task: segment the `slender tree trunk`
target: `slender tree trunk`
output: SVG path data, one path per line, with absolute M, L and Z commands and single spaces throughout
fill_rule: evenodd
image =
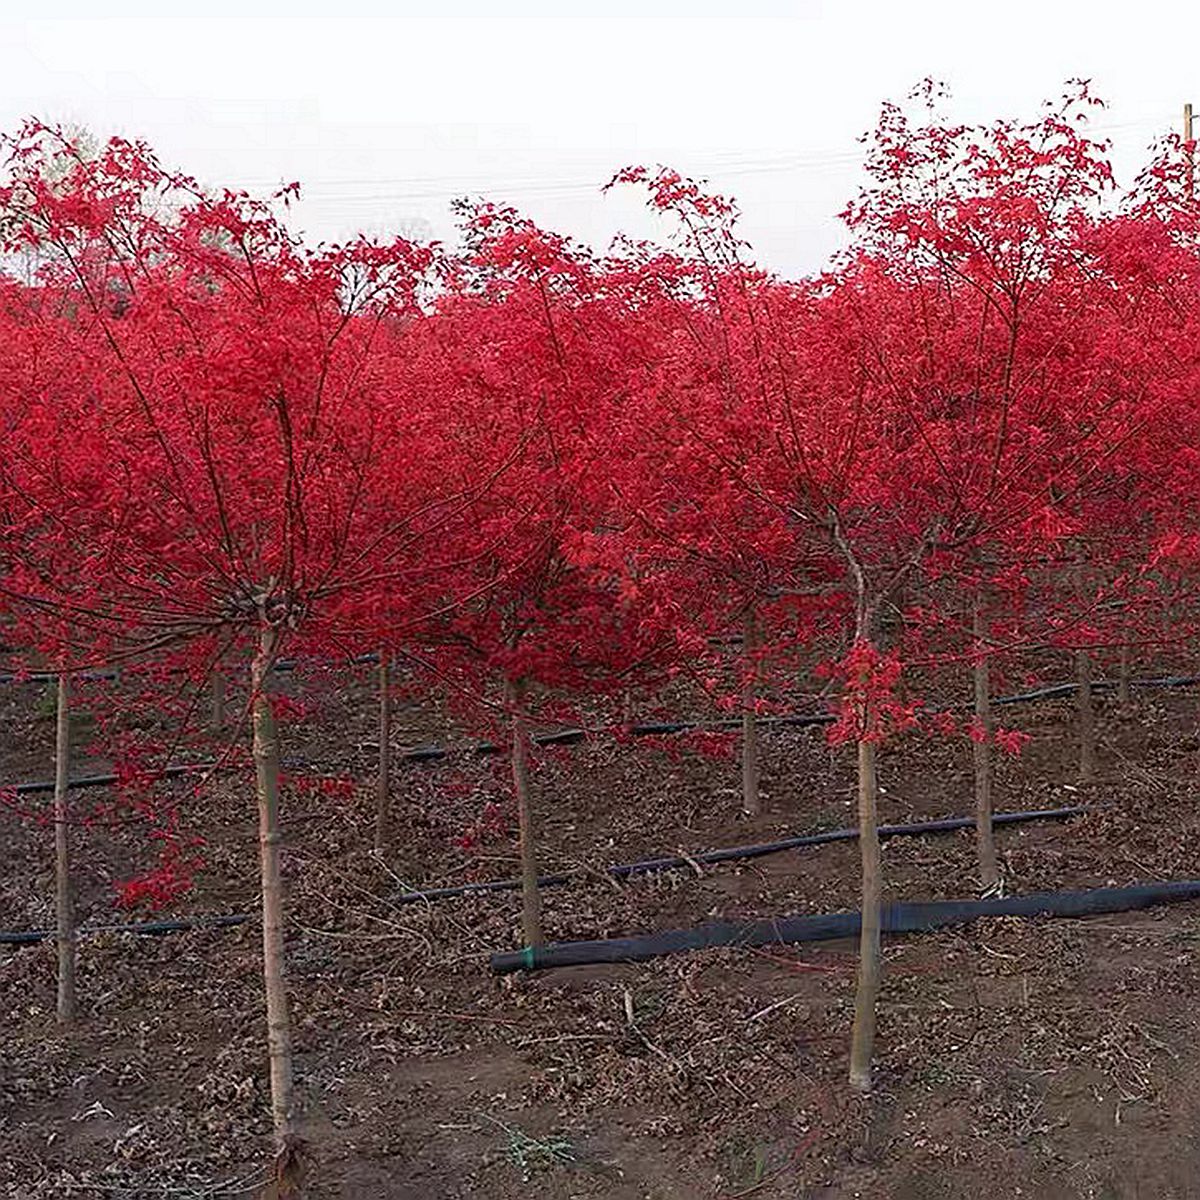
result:
M 55 777 L 53 804 L 55 839 L 56 933 L 58 965 L 57 994 L 57 1016 L 60 1023 L 71 1024 L 76 1017 L 76 942 L 69 858 L 67 790 L 70 762 L 70 713 L 68 676 L 65 670 L 58 673 L 57 683 Z
M 1090 782 L 1096 777 L 1096 740 L 1095 717 L 1092 687 L 1092 665 L 1090 655 L 1086 649 L 1078 649 L 1075 653 L 1076 674 L 1078 689 L 1079 774 L 1081 781 Z
M 379 707 L 379 753 L 374 847 L 377 853 L 383 853 L 386 838 L 391 779 L 391 708 L 389 663 L 386 650 L 380 647 L 378 673 Z
M 977 849 L 981 882 L 985 890 L 993 887 L 999 880 L 993 821 L 992 774 L 992 739 L 994 727 L 990 701 L 990 674 L 985 642 L 981 598 L 977 593 L 973 606 L 973 633 L 974 647 L 973 676 L 975 715 L 984 737 L 972 742 L 975 782 L 975 816 Z
M 225 677 L 219 668 L 214 669 L 211 681 L 210 706 L 210 730 L 214 733 L 218 733 L 225 727 L 226 682 Z
M 1131 684 L 1132 650 L 1128 642 L 1123 642 L 1120 648 L 1118 683 L 1118 701 L 1122 712 L 1128 712 L 1131 707 Z
M 634 722 L 634 701 L 632 689 L 625 689 L 622 695 L 622 724 L 625 729 L 631 728 Z
M 757 653 L 759 646 L 759 632 L 756 611 L 750 604 L 744 613 L 743 638 L 743 666 L 744 676 L 742 690 L 742 774 L 743 810 L 748 816 L 761 814 L 759 740 L 756 708 L 757 698 Z
M 291 1024 L 286 985 L 284 949 L 284 906 L 280 860 L 281 838 L 279 823 L 279 744 L 267 684 L 278 641 L 278 631 L 264 623 L 261 628 L 259 644 L 252 665 L 253 721 L 253 750 L 256 768 L 262 896 L 263 965 L 266 1002 L 272 1114 L 276 1139 L 281 1156 L 290 1154 L 294 1140 L 293 1059 Z
M 506 701 L 511 710 L 512 730 L 512 771 L 519 826 L 522 890 L 522 924 L 525 943 L 528 947 L 538 946 L 544 943 L 538 873 L 536 834 L 532 810 L 532 799 L 529 772 L 529 751 L 530 743 L 526 720 L 522 711 L 525 694 L 524 681 L 506 681 Z
M 876 1023 L 876 1008 L 881 974 L 880 953 L 881 902 L 882 889 L 880 844 L 878 834 L 876 750 L 874 742 L 859 740 L 858 745 L 858 797 L 861 867 L 861 905 L 862 915 L 857 986 L 849 1072 L 849 1084 L 856 1092 L 867 1093 L 871 1090 L 871 1075 Z

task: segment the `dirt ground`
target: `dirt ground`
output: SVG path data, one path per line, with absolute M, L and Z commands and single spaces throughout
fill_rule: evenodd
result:
M 505 804 L 504 762 L 466 758 L 398 770 L 390 844 L 381 861 L 370 853 L 372 710 L 365 680 L 309 679 L 313 712 L 287 733 L 285 753 L 359 776 L 364 787 L 348 796 L 293 791 L 285 799 L 289 966 L 310 1196 L 351 1200 L 807 1198 L 1122 1200 L 1200 1197 L 1200 1073 L 1196 1072 L 1199 905 L 1075 921 L 1001 919 L 886 943 L 875 1096 L 855 1101 L 844 1086 L 856 956 L 852 943 L 695 953 L 634 965 L 581 968 L 496 979 L 487 970 L 487 953 L 519 946 L 519 899 L 508 893 L 422 905 L 398 903 L 406 887 L 512 874 L 512 840 L 496 835 L 469 853 L 453 844 L 492 798 Z M 54 947 L 0 948 L 0 1194 L 15 1198 L 252 1197 L 262 1192 L 270 1143 L 257 925 L 152 938 L 108 935 L 85 940 L 80 951 L 81 1025 L 67 1034 L 54 1026 Z M 856 908 L 857 848 L 853 842 L 615 884 L 594 869 L 655 853 L 697 850 L 852 824 L 850 755 L 829 748 L 820 729 L 764 734 L 764 816 L 740 817 L 737 762 L 608 740 L 542 754 L 536 778 L 546 869 L 584 868 L 580 882 L 544 892 L 549 937 L 571 940 L 679 927 L 713 919 Z M 1021 825 L 998 834 L 1008 888 L 1015 892 L 1199 876 L 1195 693 L 1144 691 L 1128 715 L 1101 701 L 1102 773 L 1093 786 L 1075 785 L 1070 701 L 1029 705 L 1004 716 L 1033 737 L 1021 757 L 1000 763 L 996 806 L 1007 810 L 1089 802 L 1096 811 L 1070 822 Z M 166 915 L 254 910 L 257 868 L 252 798 L 245 777 L 228 776 L 205 803 L 206 868 Z M 971 755 L 964 743 L 904 737 L 880 756 L 884 821 L 969 812 Z M 0 928 L 52 925 L 51 833 L 45 826 L 0 812 Z M 977 888 L 966 834 L 887 842 L 884 858 L 888 900 L 972 896 Z M 112 883 L 150 860 L 137 823 L 75 831 L 81 923 L 114 920 Z M 0 693 L 0 781 L 48 776 L 52 725 L 37 687 Z M 403 712 L 396 742 L 426 742 L 441 713 Z

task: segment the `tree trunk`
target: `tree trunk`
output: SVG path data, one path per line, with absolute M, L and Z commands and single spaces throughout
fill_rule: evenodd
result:
M 69 859 L 67 790 L 70 762 L 70 715 L 68 674 L 60 670 L 57 680 L 55 775 L 53 806 L 55 838 L 56 928 L 58 966 L 57 993 L 57 1018 L 61 1024 L 70 1024 L 76 1019 L 76 943 Z
M 214 669 L 211 681 L 210 706 L 210 730 L 214 733 L 218 733 L 224 728 L 225 720 L 226 680 L 219 668 Z
M 293 1061 L 291 1025 L 286 986 L 284 954 L 284 906 L 280 863 L 279 796 L 279 745 L 267 685 L 278 642 L 278 631 L 265 623 L 261 627 L 259 645 L 252 664 L 253 724 L 253 750 L 256 768 L 262 896 L 263 964 L 267 1018 L 272 1114 L 277 1143 L 281 1156 L 290 1154 L 294 1140 Z
M 856 1092 L 867 1093 L 871 1090 L 871 1073 L 876 1022 L 876 1008 L 880 979 L 881 863 L 877 808 L 878 789 L 875 743 L 861 739 L 858 743 L 858 796 L 861 867 L 861 926 L 858 975 L 849 1074 L 850 1085 Z
M 1132 651 L 1130 646 L 1127 642 L 1123 642 L 1120 648 L 1118 683 L 1118 701 L 1122 712 L 1128 712 L 1131 707 L 1131 681 Z
M 992 773 L 992 740 L 994 727 L 990 702 L 990 675 L 984 636 L 984 624 L 980 597 L 976 595 L 973 607 L 973 635 L 974 647 L 973 676 L 975 717 L 984 737 L 972 742 L 975 782 L 975 817 L 977 850 L 982 888 L 986 890 L 995 886 L 999 879 L 993 822 Z
M 1096 740 L 1095 717 L 1092 687 L 1092 670 L 1091 657 L 1086 649 L 1078 649 L 1075 653 L 1078 690 L 1079 762 L 1079 775 L 1082 782 L 1090 782 L 1096 777 Z
M 389 666 L 386 649 L 380 648 L 379 653 L 378 682 L 379 696 L 379 753 L 374 848 L 379 855 L 383 853 L 386 837 L 391 778 L 391 707 Z
M 742 690 L 742 774 L 743 810 L 748 816 L 761 814 L 759 743 L 756 707 L 757 697 L 757 653 L 759 645 L 757 616 L 751 604 L 745 611 L 743 631 L 743 668 L 744 674 Z
M 522 709 L 525 693 L 524 681 L 506 681 L 506 701 L 511 711 L 512 729 L 512 769 L 519 828 L 522 889 L 522 926 L 526 947 L 538 946 L 544 943 L 538 873 L 536 836 L 532 810 L 532 801 L 529 774 L 529 752 L 530 742 L 525 717 Z

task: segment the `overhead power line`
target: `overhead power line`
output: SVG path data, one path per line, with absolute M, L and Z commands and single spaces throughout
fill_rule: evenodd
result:
M 301 202 L 307 207 L 417 203 L 463 195 L 571 197 L 598 193 L 612 171 L 622 164 L 614 159 L 611 163 L 597 157 L 595 176 L 554 177 L 525 174 L 510 176 L 451 174 L 440 176 L 341 178 L 301 182 Z M 864 164 L 868 152 L 862 150 L 748 155 L 737 151 L 705 156 L 702 161 L 685 153 L 679 154 L 680 167 L 690 173 L 719 180 L 759 175 L 797 173 L 845 174 L 845 168 Z M 1097 136 L 1140 130 L 1163 130 L 1171 127 L 1169 117 L 1147 116 L 1131 120 L 1090 126 L 1088 132 Z M 279 186 L 280 180 L 269 180 L 241 181 L 248 190 L 264 190 Z M 647 159 L 654 162 L 660 156 L 648 155 Z

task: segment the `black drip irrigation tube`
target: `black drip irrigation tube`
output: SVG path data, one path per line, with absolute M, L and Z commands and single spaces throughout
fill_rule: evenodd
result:
M 394 759 L 404 762 L 442 761 L 460 752 L 483 758 L 505 752 L 505 748 L 490 742 L 478 742 L 458 750 L 436 745 L 423 746 L 394 753 Z M 637 725 L 627 730 L 632 736 L 643 737 L 673 734 L 694 730 L 718 728 L 740 724 L 741 718 L 720 723 L 683 722 Z M 534 736 L 531 741 L 540 746 L 575 745 L 592 736 L 592 732 L 578 727 Z M 759 723 L 764 726 L 783 724 L 797 726 L 829 724 L 836 719 L 833 715 L 820 715 L 765 718 Z M 68 790 L 114 786 L 119 777 L 111 772 L 78 777 L 67 782 Z M 169 778 L 207 771 L 216 765 L 211 761 L 192 764 L 175 764 L 152 772 L 153 778 Z M 54 792 L 54 780 L 38 780 L 0 786 L 0 791 L 23 795 Z M 312 764 L 300 764 L 299 769 L 309 768 Z
M 152 780 L 169 779 L 215 771 L 226 773 L 252 769 L 249 764 L 223 764 L 213 760 L 196 763 L 171 765 L 147 773 Z M 69 779 L 66 785 L 68 790 L 91 789 L 115 786 L 119 781 L 119 776 L 114 773 L 100 773 Z M 41 780 L 0 786 L 0 794 L 24 795 L 53 793 L 55 786 L 54 780 Z M 312 770 L 312 763 L 285 760 L 282 765 L 289 770 Z
M 326 665 L 333 666 L 352 665 L 350 666 L 378 664 L 379 660 L 379 652 L 370 652 L 345 659 L 326 660 Z M 287 673 L 301 669 L 301 660 L 294 658 L 282 658 L 277 660 L 273 666 L 274 671 L 280 673 Z
M 606 727 L 599 730 L 591 730 L 575 727 L 534 735 L 529 739 L 540 748 L 580 744 L 598 732 L 607 733 L 612 728 L 616 728 L 633 737 L 665 736 L 694 731 L 731 729 L 742 725 L 740 717 L 707 722 L 697 721 L 683 721 L 636 724 L 628 727 Z M 805 715 L 761 718 L 759 724 L 763 726 L 786 724 L 799 726 L 828 724 L 837 719 L 833 714 Z M 454 755 L 454 750 L 433 744 L 403 751 L 398 756 L 401 760 L 415 762 L 440 760 Z M 485 757 L 505 752 L 507 748 L 486 741 L 473 744 L 461 751 L 479 757 Z
M 239 926 L 252 920 L 251 914 L 231 914 L 226 915 L 126 924 L 120 924 L 86 927 L 76 931 L 76 938 L 82 938 L 107 934 L 128 934 L 150 936 L 159 936 L 174 932 L 207 929 L 221 929 Z M 24 946 L 52 939 L 57 935 L 54 930 L 42 929 L 27 931 L 0 931 L 0 944 Z
M 115 773 L 102 773 L 78 777 L 67 782 L 67 790 L 88 789 L 114 786 L 120 779 Z M 41 780 L 8 785 L 0 785 L 0 793 L 7 792 L 18 796 L 53 792 L 55 787 L 54 780 Z M 150 773 L 154 779 L 171 778 L 200 773 L 214 768 L 216 764 L 208 763 L 173 765 Z
M 626 938 L 560 943 L 491 954 L 490 969 L 497 974 L 571 966 L 642 961 L 669 954 L 718 947 L 749 947 L 853 938 L 860 933 L 861 915 L 856 912 L 794 916 L 743 922 L 712 922 L 690 929 L 680 929 Z M 882 930 L 888 933 L 918 933 L 972 922 L 982 917 L 1007 916 L 1081 917 L 1134 910 L 1200 898 L 1200 879 L 1125 887 L 1042 893 L 996 899 L 900 903 L 883 907 Z
M 673 721 L 634 724 L 623 731 L 631 737 L 664 736 L 697 731 L 722 731 L 740 729 L 743 718 L 739 716 L 708 721 Z M 994 697 L 991 702 L 998 707 L 1064 697 L 1076 693 L 1078 683 L 1068 682 L 1015 694 Z M 759 717 L 759 728 L 802 728 L 832 724 L 839 718 L 833 712 Z M 531 741 L 539 746 L 574 745 L 586 740 L 596 732 L 574 727 L 532 736 Z M 1141 688 L 1176 688 L 1200 683 L 1200 675 L 1132 679 L 1129 686 Z M 428 745 L 399 753 L 400 760 L 413 762 L 442 760 L 456 752 L 437 745 Z M 465 752 L 482 757 L 501 753 L 503 748 L 490 741 L 472 744 Z M 1092 683 L 1093 691 L 1114 691 L 1119 685 L 1115 680 L 1097 680 Z M 973 703 L 955 706 L 964 710 L 972 710 Z
M 736 729 L 741 726 L 742 716 L 711 721 L 681 721 L 635 724 L 624 731 L 634 737 L 665 736 L 695 731 Z M 483 758 L 505 752 L 503 747 L 485 740 L 459 750 L 436 745 L 423 746 L 395 753 L 395 759 L 404 762 L 442 761 L 460 752 Z M 802 728 L 832 724 L 838 717 L 831 713 L 793 714 L 762 717 L 758 723 L 760 728 Z M 1076 683 L 1064 683 L 1026 692 L 992 698 L 995 706 L 1010 705 L 1066 696 L 1077 690 Z M 578 727 L 533 735 L 534 744 L 544 747 L 579 744 L 597 733 Z M 1133 680 L 1130 686 L 1173 688 L 1200 683 L 1200 676 L 1178 676 Z M 0 791 L 23 795 L 53 792 L 55 784 L 51 779 L 0 786 Z M 68 790 L 111 786 L 117 782 L 116 774 L 96 774 L 67 781 Z M 168 778 L 209 770 L 215 764 L 206 762 L 197 764 L 171 765 L 154 773 L 156 778 Z M 1092 684 L 1093 690 L 1113 690 L 1119 685 L 1113 680 L 1099 680 Z M 375 660 L 372 655 L 364 655 L 352 661 L 363 662 Z M 289 660 L 287 670 L 297 665 Z
M 48 671 L 32 671 L 23 673 L 11 672 L 0 672 L 0 685 L 27 683 L 54 683 L 58 677 L 57 673 Z M 73 677 L 88 681 L 112 681 L 119 677 L 120 671 L 116 668 L 95 668 L 74 673 Z M 369 653 L 345 659 L 332 660 L 330 665 L 369 665 L 379 662 L 378 653 Z M 271 669 L 278 673 L 290 673 L 300 669 L 301 660 L 293 658 L 281 658 L 276 661 Z
M 1079 685 L 1075 682 L 1067 682 L 991 699 L 994 706 L 1012 705 L 1039 700 L 1065 697 L 1078 691 Z M 1149 677 L 1130 680 L 1130 686 L 1137 688 L 1178 688 L 1200 683 L 1200 675 L 1186 675 L 1182 676 Z M 1102 679 L 1091 682 L 1092 691 L 1111 691 L 1119 688 L 1119 681 Z
M 10 672 L 0 673 L 0 684 L 41 683 L 51 683 L 56 681 L 58 677 L 56 672 L 36 671 L 21 674 Z M 117 678 L 119 672 L 114 668 L 81 671 L 73 674 L 74 678 L 90 681 L 107 680 L 113 680 Z
M 664 856 L 632 863 L 609 866 L 598 872 L 614 879 L 622 879 L 642 874 L 689 868 L 696 864 L 709 864 L 757 858 L 790 850 L 856 839 L 859 835 L 858 828 L 846 828 L 771 842 L 711 850 L 690 856 Z M 447 898 L 518 890 L 522 885 L 518 878 L 401 893 L 393 898 L 395 903 L 427 902 Z M 914 823 L 879 826 L 878 833 L 881 838 L 945 833 L 975 826 L 975 817 L 957 817 Z M 993 826 L 999 826 L 1037 820 L 1067 819 L 1091 811 L 1088 805 L 1037 810 L 1008 812 L 993 815 Z M 584 873 L 576 872 L 539 876 L 537 883 L 540 888 L 562 885 L 578 880 Z
M 635 875 L 688 867 L 698 863 L 715 863 L 762 856 L 801 847 L 822 845 L 857 838 L 858 829 L 843 829 L 767 843 L 703 852 L 689 858 L 669 856 L 609 867 L 605 873 L 614 878 L 627 878 Z M 156 935 L 188 930 L 237 926 L 251 919 L 250 913 L 224 916 L 93 927 L 77 931 L 80 937 L 105 933 Z M 514 890 L 520 886 L 520 881 L 508 880 L 405 893 L 395 898 L 396 902 L 432 901 L 462 895 Z M 972 826 L 975 818 L 951 818 L 926 822 L 878 827 L 881 838 L 948 832 Z M 1041 819 L 1064 819 L 1090 811 L 1086 805 L 1043 810 L 1001 813 L 993 816 L 994 825 L 1002 825 Z M 17 932 L 0 932 L 0 945 L 30 945 L 55 937 L 54 930 L 36 930 Z M 580 877 L 577 873 L 538 877 L 538 885 L 542 887 L 568 883 Z

